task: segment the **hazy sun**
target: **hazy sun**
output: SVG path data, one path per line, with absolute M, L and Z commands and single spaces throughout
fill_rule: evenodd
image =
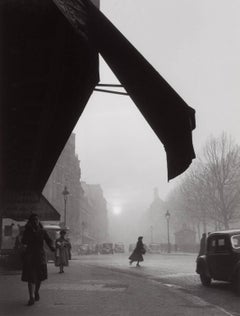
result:
M 113 214 L 118 215 L 122 212 L 122 210 L 120 206 L 114 206 L 113 209 Z

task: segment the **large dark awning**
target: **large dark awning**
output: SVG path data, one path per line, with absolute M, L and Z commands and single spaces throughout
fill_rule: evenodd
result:
M 88 37 L 92 44 L 105 60 L 115 74 L 156 134 L 164 146 L 167 154 L 168 179 L 172 179 L 186 170 L 191 163 L 195 156 L 192 140 L 192 131 L 195 127 L 195 110 L 187 105 L 185 102 L 165 80 L 99 10 L 88 0 L 53 0 L 69 21 L 77 31 L 79 33 Z M 81 23 L 84 19 L 85 23 Z
M 98 59 L 99 55 L 86 36 L 82 36 L 72 28 L 70 23 L 51 0 L 0 0 L 0 67 L 1 71 L 0 88 L 0 225 L 2 216 L 19 220 L 27 218 L 31 212 L 38 212 L 41 220 L 59 220 L 59 215 L 53 207 L 40 195 L 69 137 L 84 109 L 96 85 L 99 81 L 99 66 Z M 99 0 L 94 0 L 95 5 L 99 5 Z M 0 226 L 0 248 L 1 246 L 1 224 Z M 80 22 L 84 24 L 85 18 Z
M 28 219 L 31 213 L 35 213 L 38 214 L 40 220 L 47 221 L 60 221 L 60 215 L 57 211 L 48 201 L 42 194 L 39 195 L 34 192 L 30 192 L 26 191 L 25 192 L 19 191 L 21 192 L 16 192 L 6 192 L 6 198 L 5 196 L 6 204 L 3 214 L 3 218 L 10 218 L 17 221 L 22 221 Z
M 51 0 L 0 0 L 0 67 L 1 71 L 0 86 L 1 91 L 0 96 L 0 191 L 11 190 L 32 190 L 36 192 L 42 191 L 72 131 L 84 109 L 94 88 L 99 81 L 98 70 L 98 53 L 86 37 L 79 35 Z M 6 195 L 2 193 L 0 197 Z

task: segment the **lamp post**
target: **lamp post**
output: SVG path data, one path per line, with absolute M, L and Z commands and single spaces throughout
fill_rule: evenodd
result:
M 168 244 L 168 248 L 167 252 L 170 253 L 170 244 L 169 229 L 169 223 L 170 217 L 170 213 L 167 209 L 167 211 L 165 215 L 167 222 L 167 236 Z
M 70 194 L 68 190 L 67 191 L 67 186 L 65 186 L 63 192 L 62 192 L 64 199 L 64 226 L 66 229 L 67 220 L 66 215 L 66 213 L 67 209 L 66 211 L 67 203 L 67 196 Z

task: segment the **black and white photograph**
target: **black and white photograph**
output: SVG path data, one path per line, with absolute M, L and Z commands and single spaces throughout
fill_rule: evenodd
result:
M 0 0 L 0 316 L 240 316 L 240 18 L 240 0 Z

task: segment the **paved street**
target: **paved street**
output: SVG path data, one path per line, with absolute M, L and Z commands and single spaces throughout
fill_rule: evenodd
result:
M 43 283 L 40 295 L 42 299 L 30 307 L 26 306 L 27 298 L 27 284 L 20 281 L 20 272 L 14 272 L 1 271 L 0 295 L 0 316 L 31 315 L 38 316 L 48 315 L 57 316 L 67 315 L 72 316 L 78 315 L 89 316 L 128 316 L 165 315 L 169 316 L 176 315 L 214 316 L 239 315 L 237 307 L 238 298 L 225 287 L 214 287 L 210 289 L 203 289 L 194 273 L 193 255 L 146 255 L 142 268 L 128 265 L 127 254 L 124 255 L 74 256 L 64 274 L 59 274 L 57 269 L 51 262 L 49 266 L 49 278 Z M 235 303 L 235 309 L 226 304 L 221 305 L 218 296 Z
M 141 268 L 136 268 L 134 265 L 129 268 L 128 261 L 128 254 L 120 255 L 87 256 L 79 256 L 75 258 L 85 263 L 121 270 L 125 273 L 135 274 L 141 276 L 145 275 L 148 279 L 157 281 L 161 283 L 176 289 L 180 292 L 196 296 L 227 311 L 231 314 L 240 315 L 240 300 L 233 291 L 229 283 L 213 281 L 211 287 L 207 288 L 202 286 L 199 277 L 195 272 L 195 264 L 196 254 L 146 254 L 144 257 L 144 261 Z

